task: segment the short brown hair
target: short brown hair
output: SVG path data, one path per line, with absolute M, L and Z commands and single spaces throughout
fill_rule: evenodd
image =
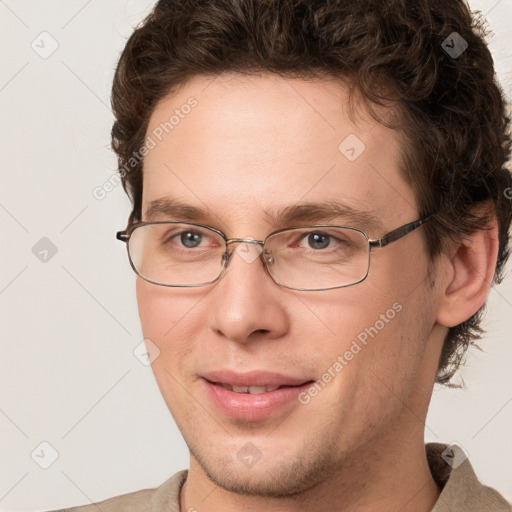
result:
M 143 159 L 132 160 L 144 143 L 149 119 L 157 103 L 193 77 L 231 72 L 254 74 L 263 72 L 298 78 L 350 78 L 355 88 L 371 104 L 388 104 L 392 95 L 400 113 L 402 133 L 407 141 L 403 151 L 402 173 L 416 193 L 420 217 L 434 212 L 434 221 L 425 226 L 424 234 L 431 260 L 440 253 L 446 237 L 459 238 L 485 227 L 491 217 L 496 217 L 499 231 L 499 251 L 494 282 L 501 282 L 504 265 L 509 255 L 510 202 L 507 198 L 512 182 L 507 166 L 511 148 L 510 125 L 503 94 L 495 78 L 493 60 L 485 42 L 486 23 L 478 13 L 471 13 L 463 0 L 341 0 L 160 0 L 148 16 L 129 38 L 118 63 L 112 88 L 112 103 L 115 119 L 112 131 L 112 146 L 117 155 L 123 186 L 133 203 L 129 224 L 141 218 Z M 481 337 L 483 306 L 475 315 L 449 330 L 439 364 L 437 382 L 447 384 L 461 363 L 467 348 Z M 487 206 L 487 213 L 475 212 L 476 206 Z M 450 53 L 450 48 L 462 50 L 461 54 Z

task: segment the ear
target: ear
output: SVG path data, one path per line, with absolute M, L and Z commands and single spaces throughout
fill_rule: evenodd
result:
M 442 287 L 442 294 L 437 313 L 437 322 L 446 327 L 453 327 L 468 319 L 481 308 L 487 298 L 494 276 L 499 246 L 499 237 L 496 217 L 494 215 L 487 225 L 485 229 L 479 229 L 451 248 L 447 264 L 447 270 Z

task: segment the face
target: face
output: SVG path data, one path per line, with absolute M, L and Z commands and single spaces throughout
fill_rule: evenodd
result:
M 423 426 L 418 419 L 426 410 L 430 385 L 434 377 L 429 343 L 435 318 L 435 290 L 427 280 L 428 260 L 420 228 L 400 240 L 372 252 L 370 272 L 366 280 L 354 286 L 322 291 L 297 291 L 278 286 L 268 274 L 260 258 L 248 262 L 235 251 L 223 276 L 214 284 L 196 288 L 162 287 L 137 278 L 137 295 L 143 334 L 161 350 L 152 367 L 160 390 L 190 450 L 191 464 L 224 489 L 256 495 L 280 496 L 305 490 L 347 466 L 361 469 L 393 442 L 423 435 Z M 142 220 L 177 220 L 198 222 L 222 230 L 227 237 L 263 239 L 272 231 L 294 225 L 333 224 L 354 226 L 365 230 L 374 239 L 419 217 L 413 192 L 400 175 L 400 134 L 377 123 L 359 107 L 355 120 L 348 113 L 348 94 L 344 85 L 332 82 L 285 79 L 273 76 L 243 77 L 233 74 L 212 79 L 198 77 L 159 103 L 151 117 L 147 134 L 157 143 L 145 157 Z M 353 213 L 326 218 L 302 216 L 287 224 L 279 224 L 268 215 L 300 204 L 332 202 L 350 207 Z M 191 216 L 189 211 L 158 210 L 149 218 L 146 211 L 154 201 L 168 199 L 206 211 L 199 217 Z M 242 386 L 252 386 L 249 393 L 238 392 Z

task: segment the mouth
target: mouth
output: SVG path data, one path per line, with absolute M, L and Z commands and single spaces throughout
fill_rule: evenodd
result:
M 305 384 L 310 384 L 314 382 L 312 379 L 301 384 L 295 385 L 263 386 L 259 385 L 245 386 L 237 386 L 225 383 L 219 382 L 211 382 L 209 381 L 212 385 L 219 386 L 225 389 L 236 393 L 249 394 L 259 394 L 266 393 L 289 387 L 299 387 Z
M 247 422 L 261 420 L 277 414 L 285 408 L 302 407 L 298 399 L 299 395 L 307 390 L 315 380 L 308 378 L 293 377 L 270 372 L 258 371 L 242 374 L 225 370 L 204 374 L 201 379 L 206 396 L 218 412 L 226 417 Z

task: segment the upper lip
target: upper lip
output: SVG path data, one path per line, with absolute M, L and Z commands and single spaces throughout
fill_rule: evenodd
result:
M 244 373 L 237 372 L 226 369 L 222 369 L 205 373 L 200 376 L 213 383 L 218 383 L 227 384 L 233 386 L 244 386 L 248 387 L 255 386 L 299 386 L 314 379 L 289 376 L 278 373 L 266 371 L 256 370 Z

